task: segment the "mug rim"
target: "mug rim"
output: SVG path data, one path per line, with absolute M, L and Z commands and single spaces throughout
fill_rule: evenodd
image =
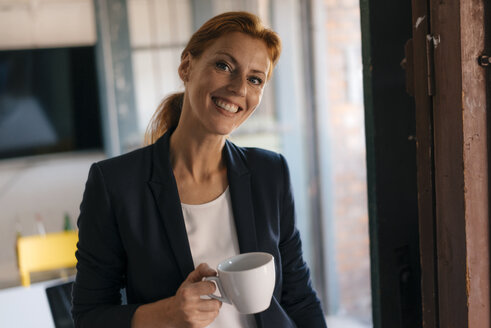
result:
M 247 253 L 243 253 L 232 256 L 220 262 L 217 266 L 217 271 L 227 273 L 234 273 L 238 274 L 248 272 L 254 270 L 256 270 L 270 263 L 270 262 L 274 262 L 274 257 L 272 254 L 265 252 L 245 252 Z M 242 270 L 229 270 L 221 268 L 224 264 L 225 265 L 229 263 L 226 263 L 233 259 L 246 257 L 251 255 L 260 255 L 264 256 L 268 258 L 268 260 L 262 264 L 253 268 Z

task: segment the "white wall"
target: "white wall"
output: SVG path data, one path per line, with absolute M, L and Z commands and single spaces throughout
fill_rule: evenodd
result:
M 79 207 L 82 197 L 89 168 L 91 164 L 104 158 L 104 154 L 100 152 L 79 152 L 40 156 L 0 161 L 0 288 L 18 284 L 20 280 L 18 274 L 15 251 L 16 230 L 20 229 L 21 235 L 30 235 L 38 233 L 35 221 L 37 213 L 41 215 L 47 232 L 62 231 L 64 214 L 68 213 L 74 226 L 79 213 Z
M 95 44 L 96 38 L 95 20 L 92 0 L 0 0 L 0 49 L 44 48 L 49 47 L 90 45 Z

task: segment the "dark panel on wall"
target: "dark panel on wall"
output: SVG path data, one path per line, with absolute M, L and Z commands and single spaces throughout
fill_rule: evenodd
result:
M 67 47 L 63 48 L 28 49 L 0 51 L 0 158 L 8 158 L 71 151 L 102 148 L 99 98 L 96 75 L 94 47 Z
M 77 144 L 77 148 L 85 149 L 98 147 L 102 149 L 102 138 L 100 117 L 99 100 L 94 49 L 91 47 L 81 49 L 77 52 L 72 50 L 70 66 L 71 76 L 77 76 L 77 79 L 72 78 L 71 82 L 74 90 L 79 90 L 73 96 L 73 105 L 75 108 L 74 127 L 76 135 Z

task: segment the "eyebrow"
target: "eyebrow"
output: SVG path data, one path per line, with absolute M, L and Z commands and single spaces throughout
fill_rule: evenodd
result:
M 238 63 L 236 59 L 230 54 L 226 52 L 222 51 L 218 51 L 217 54 L 222 55 L 224 55 L 230 58 L 234 65 L 237 65 Z M 252 69 L 252 72 L 262 74 L 265 76 L 267 76 L 266 72 L 260 70 Z

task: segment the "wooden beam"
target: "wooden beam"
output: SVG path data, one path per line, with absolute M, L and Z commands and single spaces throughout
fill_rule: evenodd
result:
M 462 91 L 462 80 L 460 46 L 460 10 L 459 1 L 447 2 L 431 0 L 431 32 L 430 39 L 434 47 L 435 77 L 434 119 L 435 167 L 437 245 L 439 308 L 440 326 L 447 328 L 468 328 L 467 320 L 468 316 L 466 284 L 466 256 L 464 182 L 463 150 Z
M 484 46 L 484 0 L 452 1 L 430 0 L 431 32 L 430 38 L 434 47 L 435 78 L 434 113 L 435 177 L 438 281 L 438 298 L 440 327 L 451 328 L 471 328 L 490 327 L 489 314 L 489 255 L 488 166 L 486 96 L 484 73 L 477 63 L 477 56 Z
M 490 313 L 489 266 L 490 262 L 489 249 L 489 231 L 488 148 L 487 113 L 486 109 L 489 105 L 486 93 L 486 70 L 478 64 L 477 59 L 485 47 L 485 14 L 484 1 L 462 1 L 460 15 L 462 48 L 461 52 L 462 78 L 463 142 L 464 188 L 465 209 L 466 253 L 466 283 L 468 302 L 468 322 L 470 328 L 491 327 Z

